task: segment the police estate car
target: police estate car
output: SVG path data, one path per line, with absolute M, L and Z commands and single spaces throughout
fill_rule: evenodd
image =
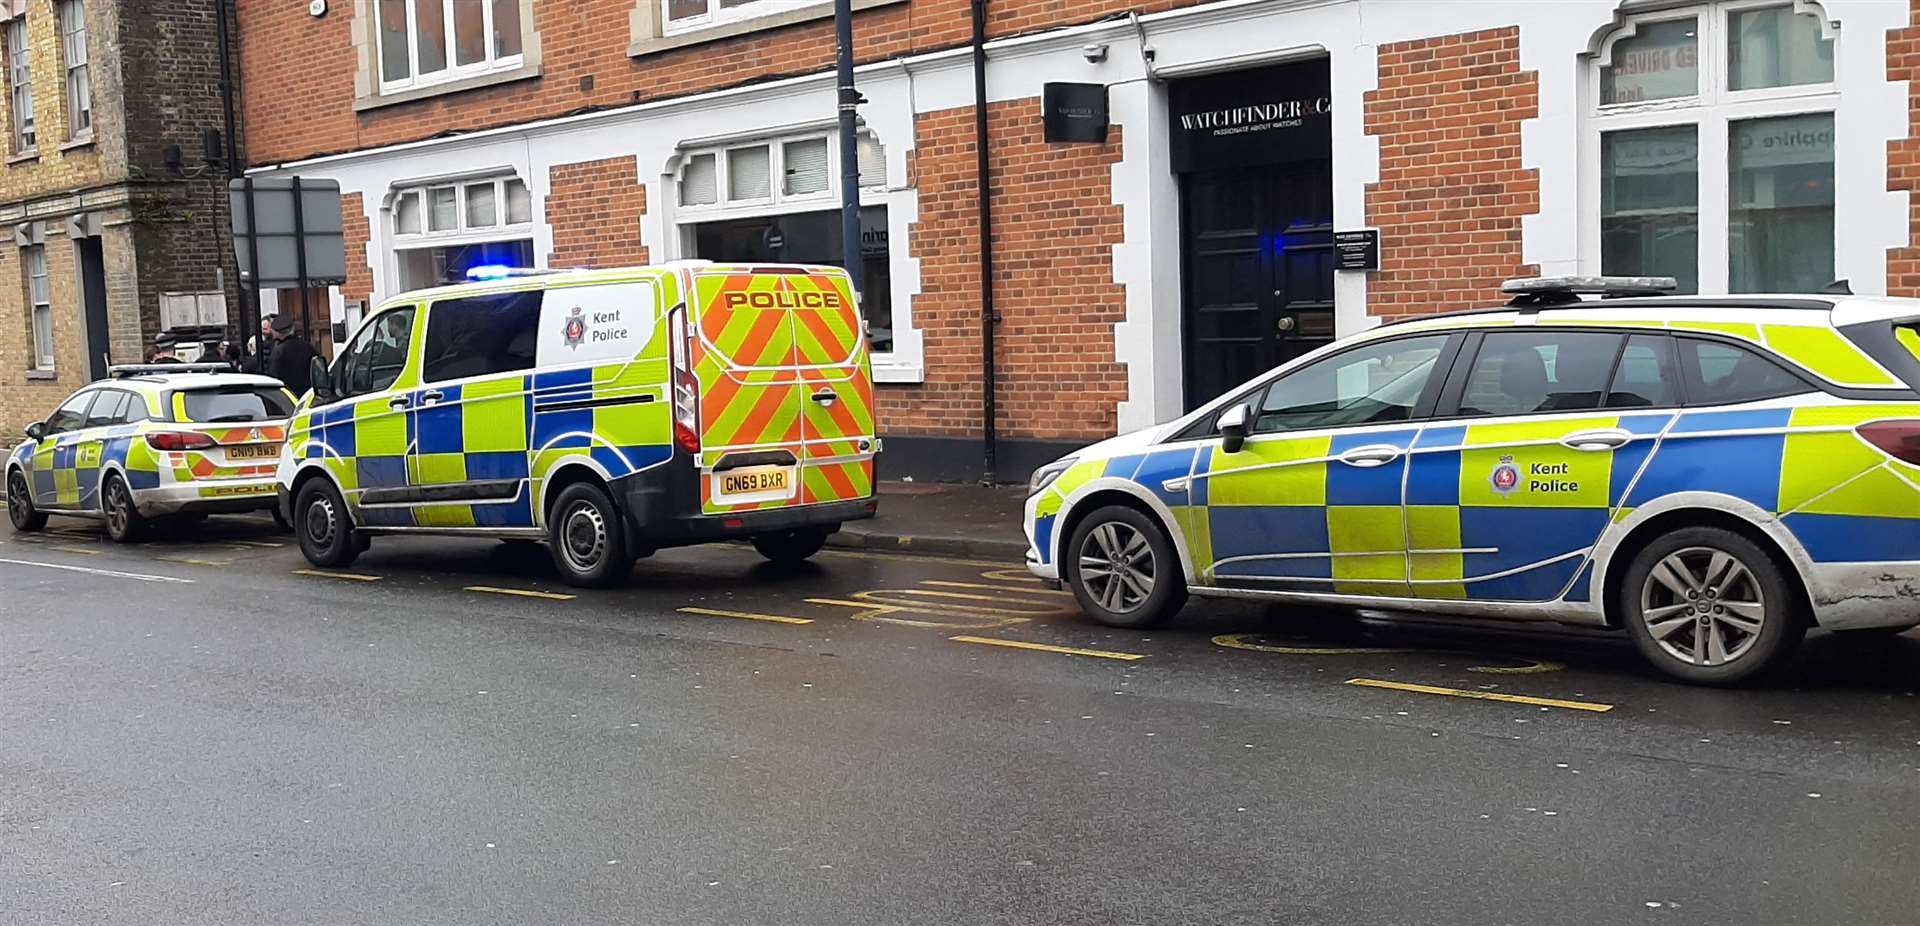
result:
M 1189 595 L 1250 598 L 1625 628 L 1646 658 L 1671 675 L 1697 683 L 1732 684 L 1780 664 L 1813 624 L 1833 631 L 1897 633 L 1920 621 L 1920 300 L 1843 296 L 1664 296 L 1674 283 L 1660 278 L 1565 278 L 1508 282 L 1509 306 L 1389 324 L 1302 356 L 1173 422 L 1091 446 L 1034 473 L 1026 514 L 1030 566 L 1041 578 L 1065 582 L 1089 616 L 1113 626 L 1142 627 L 1177 612 Z
M 232 373 L 225 364 L 173 364 L 112 367 L 109 379 L 85 386 L 62 403 L 47 420 L 26 428 L 27 441 L 14 449 L 4 463 L 9 518 L 17 531 L 39 531 L 51 513 L 104 520 L 110 538 L 122 542 L 138 540 L 153 519 L 189 519 L 210 513 L 274 509 L 276 483 L 274 478 L 294 400 L 276 379 Z

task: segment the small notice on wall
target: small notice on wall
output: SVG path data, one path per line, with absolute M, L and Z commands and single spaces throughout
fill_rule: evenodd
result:
M 1337 270 L 1357 270 L 1370 271 L 1379 269 L 1379 232 L 1374 229 L 1335 232 L 1333 238 Z
M 1046 143 L 1105 143 L 1108 135 L 1109 117 L 1107 87 L 1103 84 L 1049 82 L 1043 85 L 1043 136 Z

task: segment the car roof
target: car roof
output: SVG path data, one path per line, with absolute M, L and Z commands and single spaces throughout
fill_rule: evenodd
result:
M 1506 305 L 1407 317 L 1382 324 L 1373 331 L 1387 333 L 1490 326 L 1590 322 L 1609 323 L 1644 322 L 1656 327 L 1675 321 L 1722 322 L 1732 321 L 1844 326 L 1870 321 L 1893 320 L 1920 320 L 1920 298 L 1815 294 L 1756 294 L 1719 296 L 1663 296 L 1590 299 L 1547 305 Z
M 279 380 L 260 375 L 236 373 L 184 373 L 178 374 L 145 373 L 129 376 L 99 380 L 83 388 L 115 387 L 127 389 L 145 394 L 152 394 L 170 390 L 176 391 L 231 386 L 260 386 L 280 388 L 284 385 Z

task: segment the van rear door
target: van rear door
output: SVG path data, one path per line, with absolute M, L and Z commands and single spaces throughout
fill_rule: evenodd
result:
M 698 421 L 703 512 L 712 513 L 771 509 L 871 495 L 871 456 L 858 448 L 871 442 L 871 393 L 864 342 L 846 274 L 832 268 L 709 266 L 693 270 L 692 366 L 699 383 Z

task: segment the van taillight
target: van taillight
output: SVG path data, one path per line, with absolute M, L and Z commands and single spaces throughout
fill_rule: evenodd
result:
M 1859 436 L 1884 452 L 1905 462 L 1920 465 L 1920 420 L 1892 420 L 1875 422 L 1858 426 L 1855 430 Z
M 158 431 L 145 434 L 146 442 L 154 449 L 164 451 L 179 451 L 209 449 L 216 446 L 215 440 L 205 433 L 186 431 Z
M 689 453 L 699 453 L 701 446 L 698 425 L 699 382 L 692 369 L 692 346 L 686 318 L 686 308 L 683 303 L 669 312 L 669 337 L 672 368 L 672 399 L 674 415 L 674 443 Z

